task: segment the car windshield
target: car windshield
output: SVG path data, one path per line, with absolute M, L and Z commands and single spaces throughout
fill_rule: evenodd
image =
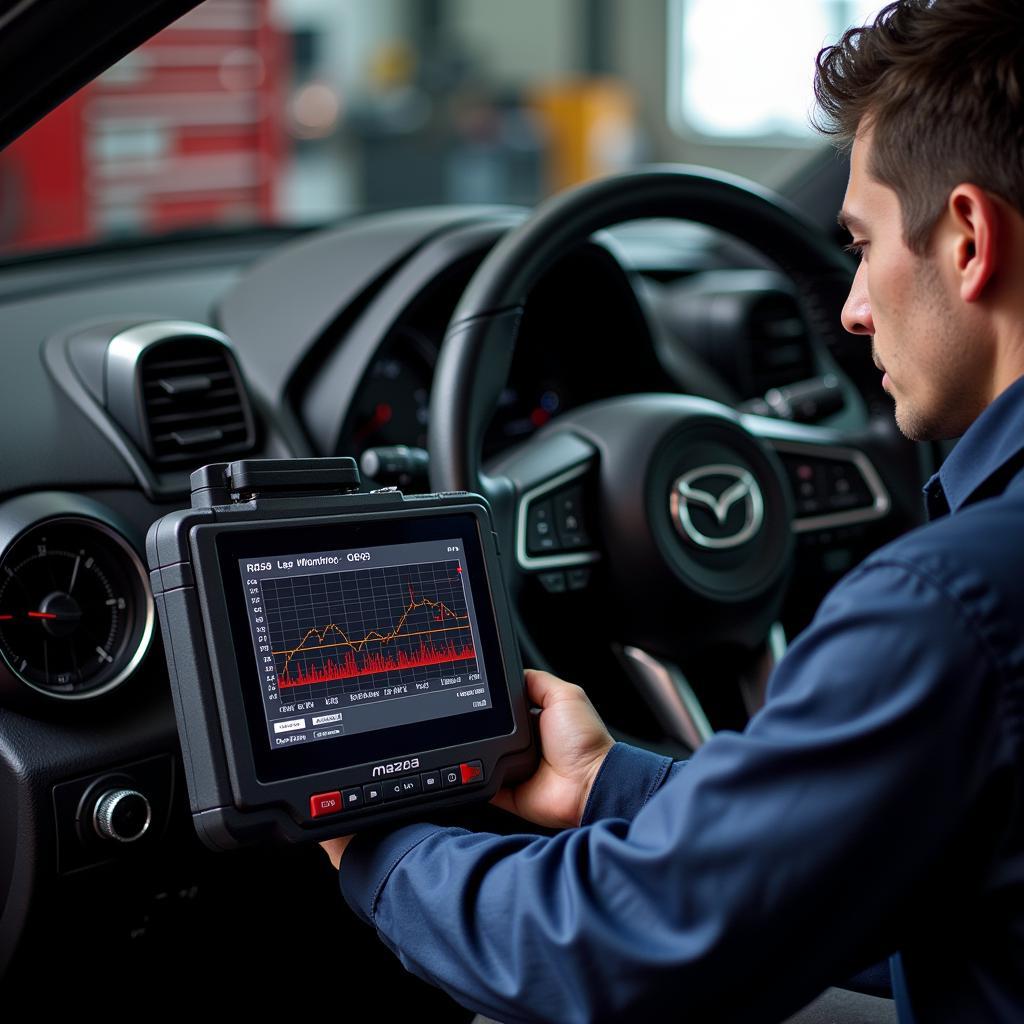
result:
M 856 0 L 635 0 L 303 0 L 207 0 L 77 93 L 0 154 L 0 251 L 9 254 L 187 231 L 324 223 L 354 212 L 437 203 L 507 203 L 531 205 L 563 187 L 639 164 L 669 161 L 712 166 L 776 187 L 799 171 L 821 146 L 807 126 L 816 49 L 879 6 Z

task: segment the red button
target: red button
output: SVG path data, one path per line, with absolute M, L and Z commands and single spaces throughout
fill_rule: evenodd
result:
M 459 767 L 460 771 L 462 784 L 466 784 L 481 779 L 483 774 L 482 770 L 482 766 L 480 762 L 472 762 L 470 763 L 461 763 Z
M 340 812 L 343 808 L 340 791 L 311 795 L 310 802 L 310 811 L 313 818 Z

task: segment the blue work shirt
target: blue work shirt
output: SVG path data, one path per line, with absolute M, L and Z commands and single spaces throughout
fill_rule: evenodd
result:
M 835 586 L 771 675 L 766 703 L 742 733 L 719 732 L 685 764 L 621 743 L 611 749 L 592 788 L 581 825 L 550 836 L 484 834 L 420 823 L 353 839 L 342 861 L 339 885 L 348 902 L 410 971 L 441 987 L 466 1006 L 506 1022 L 674 1019 L 685 1021 L 778 1021 L 863 967 L 901 950 L 904 978 L 915 1022 L 1024 1021 L 1024 811 L 1021 765 L 1024 682 L 1024 377 L 999 396 L 968 430 L 925 490 L 932 521 L 878 550 Z

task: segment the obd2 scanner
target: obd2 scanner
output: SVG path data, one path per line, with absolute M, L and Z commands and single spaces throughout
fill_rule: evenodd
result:
M 502 786 L 530 775 L 537 757 L 497 544 L 486 500 L 469 492 L 406 496 L 392 489 L 359 494 L 359 473 L 352 458 L 245 461 L 207 465 L 192 475 L 192 507 L 165 515 L 149 528 L 147 553 L 172 690 L 193 821 L 203 842 L 217 851 L 255 842 L 319 840 L 449 806 L 488 799 Z

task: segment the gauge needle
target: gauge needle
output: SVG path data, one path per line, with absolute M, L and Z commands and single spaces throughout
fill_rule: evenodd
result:
M 70 583 L 67 592 L 69 595 L 73 589 L 76 579 L 81 559 L 81 555 L 76 557 Z

